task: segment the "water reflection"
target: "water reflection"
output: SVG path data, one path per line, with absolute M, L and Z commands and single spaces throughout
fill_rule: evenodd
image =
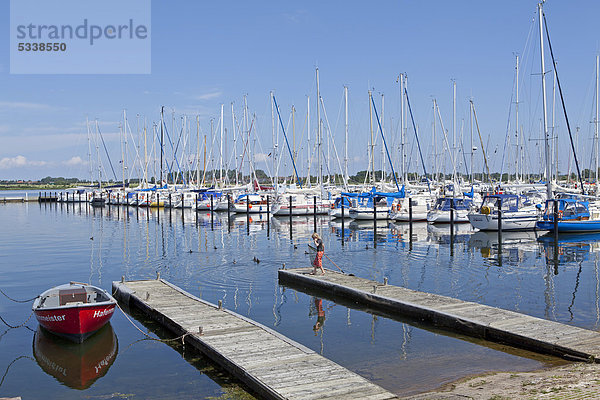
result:
M 58 380 L 62 384 L 74 389 L 83 390 L 89 388 L 92 384 L 105 375 L 117 357 L 118 349 L 118 342 L 110 322 L 81 344 L 68 341 L 51 334 L 43 328 L 39 326 L 34 338 L 33 349 L 33 355 L 41 369 Z

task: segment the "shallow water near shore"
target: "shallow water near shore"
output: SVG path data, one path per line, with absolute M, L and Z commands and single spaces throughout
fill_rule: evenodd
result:
M 285 263 L 287 268 L 309 266 L 308 245 L 313 228 L 313 218 L 294 216 L 290 230 L 290 219 L 252 216 L 249 226 L 245 216 L 213 215 L 180 210 L 115 207 L 93 208 L 84 204 L 0 204 L 0 289 L 15 299 L 30 299 L 48 288 L 69 281 L 88 282 L 109 290 L 114 279 L 153 279 L 159 271 L 161 277 L 212 303 L 222 300 L 224 306 L 264 324 L 395 393 L 405 395 L 427 391 L 465 376 L 492 371 L 526 371 L 563 363 L 557 359 L 452 334 L 408 321 L 376 315 L 332 299 L 322 298 L 325 321 L 320 329 L 314 330 L 320 297 L 277 284 L 277 271 Z M 538 240 L 535 233 L 504 233 L 501 247 L 495 233 L 474 232 L 466 225 L 457 225 L 451 238 L 449 227 L 414 223 L 411 241 L 408 224 L 378 223 L 375 234 L 372 222 L 345 222 L 343 236 L 340 222 L 323 217 L 317 219 L 317 229 L 324 239 L 327 255 L 347 273 L 414 289 L 477 302 L 590 329 L 600 328 L 598 257 L 598 237 L 562 237 L 556 252 L 553 244 Z M 25 398 L 251 398 L 235 380 L 201 356 L 179 345 L 147 340 L 120 312 L 116 312 L 109 328 L 96 338 L 97 344 L 75 350 L 51 336 L 40 334 L 33 316 L 24 327 L 12 329 L 0 321 L 0 396 L 21 396 Z M 0 315 L 7 324 L 19 325 L 31 315 L 31 303 L 15 303 L 0 294 Z M 170 337 L 156 325 L 138 316 L 137 327 L 155 336 Z M 324 258 L 324 267 L 334 270 L 338 268 Z

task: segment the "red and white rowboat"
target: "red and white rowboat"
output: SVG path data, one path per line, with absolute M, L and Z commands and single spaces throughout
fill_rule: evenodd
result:
M 50 289 L 41 294 L 34 302 L 32 308 L 40 325 L 52 333 L 80 343 L 97 331 L 109 321 L 114 312 L 116 301 L 109 293 L 102 289 L 94 286 L 80 283 L 71 282 L 71 283 L 58 286 Z

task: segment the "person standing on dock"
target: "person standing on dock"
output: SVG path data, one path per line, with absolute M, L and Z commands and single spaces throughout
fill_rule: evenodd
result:
M 311 237 L 314 241 L 316 248 L 317 253 L 313 262 L 313 270 L 312 275 L 316 275 L 318 267 L 321 271 L 321 275 L 325 274 L 322 264 L 322 260 L 324 253 L 324 246 L 323 241 L 318 234 L 319 233 L 314 232 Z

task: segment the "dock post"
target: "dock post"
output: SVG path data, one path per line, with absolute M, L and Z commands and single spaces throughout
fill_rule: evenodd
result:
M 293 237 L 292 226 L 292 209 L 293 201 L 292 196 L 289 196 L 289 215 L 290 233 L 290 239 L 294 238 Z
M 341 232 L 342 246 L 344 246 L 345 230 L 345 220 L 344 199 L 342 196 L 341 201 L 341 227 Z
M 247 193 L 246 202 L 246 217 L 247 231 L 247 235 L 251 234 L 250 233 L 250 218 L 249 207 L 250 207 L 248 194 Z
M 197 207 L 198 203 L 198 197 L 199 197 L 197 192 L 196 191 L 195 200 L 195 205 L 194 209 L 195 213 L 195 217 L 196 225 L 198 222 L 198 211 Z
M 409 196 L 408 200 L 409 204 L 409 222 L 412 227 L 413 219 L 413 207 L 412 200 Z
M 374 234 L 373 236 L 374 246 L 376 246 L 376 242 L 377 224 L 377 218 L 376 220 L 377 210 L 375 196 L 373 198 L 373 220 Z
M 317 230 L 317 220 L 316 222 L 317 214 L 317 195 L 313 196 L 313 203 L 314 207 L 313 212 L 313 232 L 316 232 Z
M 215 195 L 211 194 L 210 201 L 210 207 L 211 225 L 211 230 L 215 229 L 214 228 L 214 209 L 213 211 L 214 196 Z
M 170 212 L 171 214 L 172 204 L 172 194 L 173 193 L 169 192 L 169 197 L 168 195 L 169 202 L 169 206 Z M 157 206 L 161 205 L 160 204 L 160 195 L 159 197 L 157 192 Z
M 553 201 L 553 231 L 554 235 L 555 247 L 559 246 L 558 245 L 558 223 L 559 209 L 558 211 L 559 201 L 555 198 Z
M 268 195 L 266 196 L 267 208 L 267 237 L 271 236 L 270 235 L 270 196 Z
M 451 198 L 450 201 L 450 244 L 451 256 L 453 255 L 453 251 L 454 233 L 454 198 Z
M 227 215 L 228 225 L 230 225 L 231 213 L 231 199 L 230 194 L 227 194 Z

